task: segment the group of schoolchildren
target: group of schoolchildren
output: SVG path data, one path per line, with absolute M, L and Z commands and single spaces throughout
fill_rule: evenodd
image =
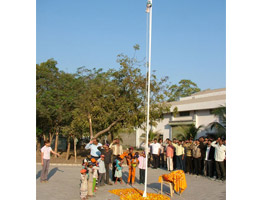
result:
M 88 199 L 88 197 L 94 197 L 98 189 L 97 185 L 98 186 L 104 186 L 105 176 L 107 172 L 106 171 L 104 160 L 105 156 L 102 153 L 99 159 L 95 158 L 87 159 L 87 158 L 83 160 L 81 172 L 80 197 L 83 200 Z M 136 168 L 138 167 L 140 171 L 140 179 L 139 183 L 144 184 L 145 171 L 146 167 L 146 157 L 145 152 L 141 152 L 140 154 L 137 152 L 134 153 L 132 147 L 130 147 L 129 150 L 121 155 L 117 155 L 116 159 L 114 161 L 115 175 L 114 173 L 115 180 L 114 184 L 116 185 L 119 181 L 123 185 L 122 174 L 123 164 L 124 158 L 126 158 L 126 162 L 129 169 L 128 179 L 127 184 L 135 184 L 135 176 Z

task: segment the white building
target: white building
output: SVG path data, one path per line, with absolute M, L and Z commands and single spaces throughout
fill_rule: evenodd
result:
M 212 122 L 219 122 L 219 119 L 211 113 L 213 109 L 223 106 L 226 106 L 226 88 L 221 88 L 223 89 L 206 90 L 196 93 L 188 97 L 182 97 L 179 101 L 169 102 L 170 106 L 170 113 L 164 113 L 164 119 L 158 122 L 157 126 L 153 127 L 153 131 L 159 133 L 163 140 L 167 138 L 171 139 L 179 133 L 178 129 L 180 125 L 189 125 L 194 124 L 197 128 L 201 125 L 204 127 L 198 133 L 197 137 L 203 136 L 207 133 L 214 133 L 207 126 Z M 139 147 L 144 139 L 143 135 L 144 135 L 145 131 L 141 129 L 137 129 L 136 134 L 136 146 Z M 176 106 L 178 110 L 178 114 L 174 118 L 173 111 Z

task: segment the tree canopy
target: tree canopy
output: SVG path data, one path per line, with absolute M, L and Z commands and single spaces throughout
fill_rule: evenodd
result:
M 118 69 L 110 69 L 106 71 L 100 68 L 95 68 L 91 69 L 84 67 L 78 68 L 77 73 L 65 73 L 57 68 L 57 61 L 50 59 L 45 62 L 36 65 L 36 81 L 37 87 L 36 96 L 37 134 L 40 135 L 58 132 L 64 135 L 69 136 L 73 135 L 79 137 L 84 135 L 92 137 L 99 137 L 104 134 L 115 133 L 122 129 L 131 129 L 144 126 L 146 119 L 146 114 L 147 74 L 142 73 L 141 67 L 146 67 L 146 63 L 137 60 L 135 56 L 131 58 L 123 54 L 117 56 Z M 178 85 L 167 86 L 168 77 L 159 79 L 152 72 L 151 79 L 150 121 L 153 126 L 158 120 L 163 119 L 163 113 L 169 112 L 169 106 L 166 102 L 170 100 L 175 100 L 183 96 L 189 95 L 200 90 L 195 83 L 189 80 L 181 80 Z M 135 52 L 140 49 L 140 45 L 134 45 Z
M 191 95 L 195 93 L 200 91 L 200 88 L 198 88 L 197 84 L 193 82 L 190 80 L 182 79 L 178 84 L 180 85 L 174 84 L 168 87 L 168 92 L 167 90 L 166 94 L 168 97 L 168 102 L 175 101 L 179 100 L 180 97 L 186 97 Z

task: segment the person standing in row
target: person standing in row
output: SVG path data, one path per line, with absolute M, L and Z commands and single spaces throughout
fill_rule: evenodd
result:
M 55 155 L 60 156 L 60 154 L 53 151 L 51 147 L 50 146 L 50 142 L 51 141 L 47 140 L 43 143 L 45 144 L 41 149 L 41 163 L 42 167 L 41 176 L 41 182 L 47 182 L 47 178 L 48 172 L 50 161 L 50 153 L 53 153 Z
M 173 138 L 172 146 L 173 145 L 174 146 L 174 150 L 173 163 L 174 167 L 173 165 L 174 169 L 176 169 L 176 163 L 177 165 L 176 158 L 176 150 L 175 146 L 177 145 L 178 140 L 175 138 Z
M 161 138 L 159 139 L 160 149 L 159 162 L 159 166 L 160 168 L 164 168 L 164 154 L 165 148 L 163 144 L 163 140 Z
M 116 180 L 115 176 L 116 164 L 115 160 L 116 160 L 118 155 L 122 155 L 123 153 L 123 148 L 121 144 L 120 146 L 120 141 L 117 137 L 110 145 L 109 148 L 112 149 L 113 154 L 112 161 L 113 165 L 112 174 L 112 180 L 114 181 Z
M 140 184 L 144 184 L 145 182 L 145 178 L 146 162 L 146 156 L 145 152 L 142 152 L 138 158 L 139 164 L 138 166 L 139 170 L 139 177 L 140 175 L 139 182 Z
M 204 175 L 204 176 L 208 176 L 212 178 L 213 176 L 213 165 L 214 161 L 215 149 L 212 145 L 211 146 L 212 140 L 209 140 L 205 143 L 207 143 L 206 155 L 205 158 Z
M 99 147 L 98 148 L 101 152 L 101 154 L 105 156 L 104 159 L 106 175 L 105 176 L 105 183 L 109 185 L 113 185 L 112 184 L 109 180 L 109 167 L 112 167 L 112 153 L 113 153 L 111 149 L 109 149 L 109 145 L 108 144 L 104 144 L 106 145 L 103 145 L 103 148 Z
M 205 156 L 206 152 L 207 144 L 204 143 L 204 137 L 200 137 L 199 140 L 199 146 L 201 153 L 201 169 L 200 174 L 203 175 L 204 175 L 204 170 Z
M 226 177 L 224 162 L 224 161 L 226 158 L 226 148 L 224 144 L 223 146 L 223 140 L 219 138 L 217 141 L 212 142 L 211 146 L 215 147 L 215 161 L 216 169 L 219 181 L 220 180 L 225 181 Z M 218 143 L 218 144 L 215 143 L 219 142 Z
M 184 159 L 184 149 L 182 145 L 182 141 L 180 140 L 179 139 L 178 144 L 173 144 L 174 148 L 175 146 L 176 156 L 176 163 L 177 161 L 176 165 L 176 169 L 180 169 L 183 170 L 184 168 L 183 169 L 183 164 L 182 160 Z
M 98 147 L 101 147 L 102 145 L 102 144 L 98 142 L 96 138 L 92 138 L 91 140 L 85 147 L 86 150 L 90 149 L 90 154 L 92 159 L 93 158 L 97 161 L 100 157 L 101 153 L 98 149 Z
M 172 144 L 172 142 L 169 138 L 168 141 L 167 139 L 168 143 L 166 150 L 167 163 L 167 167 L 168 171 L 172 171 L 173 169 L 173 160 L 174 152 L 174 148 Z
M 192 139 L 190 138 L 186 143 L 185 145 L 184 143 L 184 147 L 186 148 L 186 171 L 188 174 L 192 174 L 193 173 L 192 160 Z
M 160 150 L 160 146 L 162 146 L 158 143 L 156 138 L 155 138 L 153 143 L 150 145 L 152 148 L 153 164 L 153 168 L 156 169 L 158 168 L 159 160 Z
M 100 186 L 104 186 L 105 184 L 104 185 L 106 172 L 105 163 L 105 155 L 102 154 L 101 157 L 97 162 L 98 162 L 99 170 L 98 181 L 97 185 Z
M 193 147 L 193 157 L 194 165 L 195 173 L 198 177 L 201 173 L 201 150 L 199 146 L 199 141 L 197 140 L 195 140 Z

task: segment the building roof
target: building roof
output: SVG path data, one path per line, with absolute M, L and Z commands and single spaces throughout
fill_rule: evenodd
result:
M 179 112 L 180 111 L 198 110 L 207 109 L 213 109 L 218 107 L 223 106 L 226 104 L 226 91 L 225 87 L 220 89 L 210 90 L 206 90 L 199 92 L 187 97 L 180 98 L 180 100 L 178 101 L 168 102 L 171 106 L 171 112 L 173 111 L 174 107 L 177 107 Z
M 212 89 L 207 89 L 193 94 L 190 96 L 195 96 L 204 94 L 208 94 L 222 91 L 226 91 L 226 88 L 221 88 L 219 89 L 214 89 L 210 90 Z

